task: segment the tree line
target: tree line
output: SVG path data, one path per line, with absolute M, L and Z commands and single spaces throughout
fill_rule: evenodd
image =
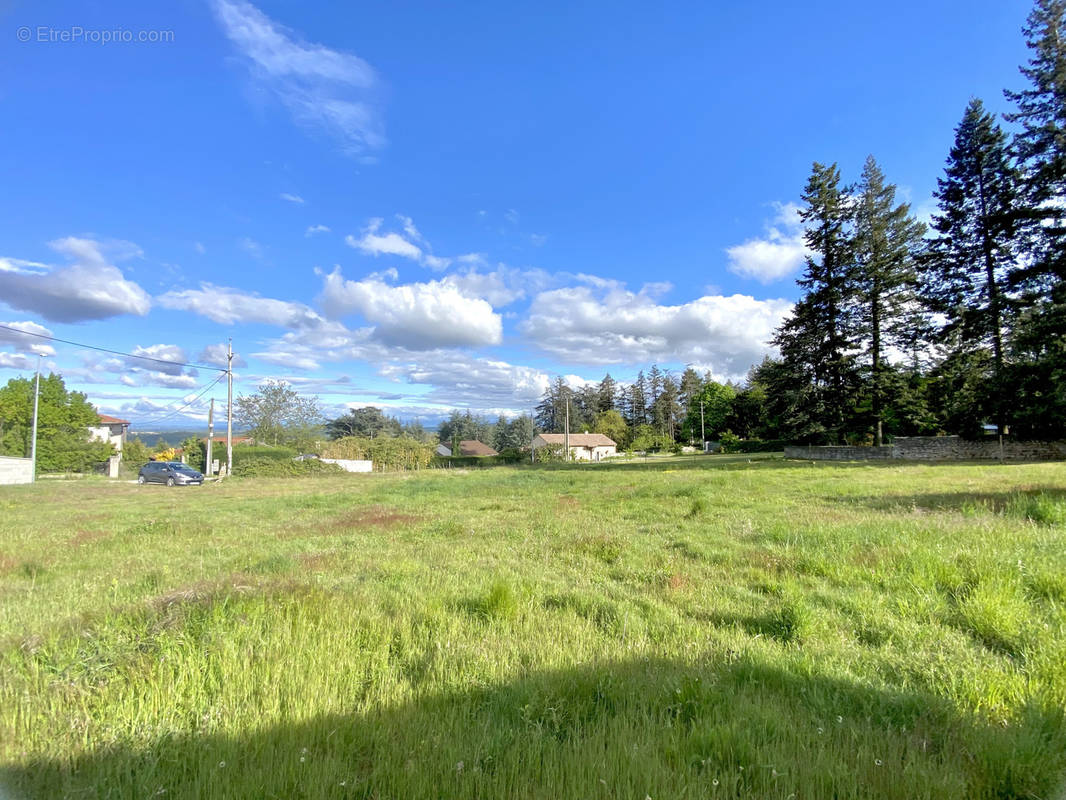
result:
M 938 205 L 929 229 L 918 221 L 871 156 L 855 184 L 843 184 L 838 166 L 815 163 L 801 199 L 807 256 L 800 300 L 773 340 L 781 357 L 758 367 L 755 377 L 766 388 L 766 415 L 780 437 L 809 443 L 882 442 L 886 435 L 947 432 L 975 436 L 987 428 L 1028 438 L 1058 438 L 1066 434 L 1066 256 L 1063 246 L 1066 177 L 1066 1 L 1039 0 L 1024 29 L 1033 59 L 1021 71 L 1031 84 L 1025 91 L 1005 93 L 1016 109 L 1004 117 L 1017 128 L 1009 134 L 977 98 L 967 104 L 934 196 Z
M 610 378 L 575 390 L 557 378 L 537 406 L 537 423 L 546 430 L 561 431 L 568 406 L 571 430 L 596 429 L 621 442 L 687 442 L 696 439 L 697 410 L 704 411 L 700 433 L 714 439 L 726 434 L 807 443 L 883 443 L 887 436 L 946 433 L 976 436 L 989 429 L 1026 438 L 1066 437 L 1066 146 L 1066 0 L 1038 0 L 1024 30 L 1032 59 L 1020 70 L 1030 86 L 1005 94 L 1015 109 L 1004 118 L 1015 127 L 1008 133 L 978 98 L 968 102 L 934 194 L 937 206 L 929 227 L 919 221 L 871 155 L 854 183 L 845 183 L 838 164 L 815 163 L 800 199 L 806 254 L 800 300 L 772 338 L 779 355 L 753 367 L 743 385 L 719 384 L 689 368 L 678 379 L 654 366 L 626 386 Z M 707 407 L 714 408 L 713 423 L 707 424 Z

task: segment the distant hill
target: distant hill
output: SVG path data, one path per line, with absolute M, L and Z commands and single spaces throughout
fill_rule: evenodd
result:
M 185 439 L 189 437 L 206 438 L 206 430 L 177 430 L 155 431 L 138 431 L 130 429 L 127 434 L 128 438 L 138 438 L 148 446 L 153 447 L 161 440 L 171 445 L 177 446 Z M 214 436 L 225 436 L 225 426 L 220 432 L 216 426 Z M 244 434 L 234 430 L 234 437 Z

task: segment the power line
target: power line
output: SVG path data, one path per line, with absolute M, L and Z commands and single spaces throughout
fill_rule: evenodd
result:
M 218 366 L 174 361 L 129 353 L 91 345 L 84 344 L 47 335 L 25 331 L 5 325 L 0 324 L 1 329 L 28 336 L 101 352 L 173 366 L 179 366 L 214 370 L 224 374 L 227 370 Z
M 179 408 L 159 418 L 133 423 L 139 427 L 143 427 L 147 425 L 153 425 L 167 420 L 175 416 L 183 411 L 194 403 L 222 380 L 226 373 L 225 371 L 218 376 L 194 397 Z

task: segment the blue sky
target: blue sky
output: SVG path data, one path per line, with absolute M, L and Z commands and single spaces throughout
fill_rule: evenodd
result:
M 553 375 L 596 381 L 607 371 L 623 381 L 653 362 L 675 370 L 692 363 L 721 379 L 740 377 L 768 351 L 766 340 L 795 300 L 804 251 L 794 208 L 813 161 L 836 161 L 852 181 L 870 152 L 923 215 L 967 100 L 979 95 L 992 110 L 1007 111 L 1001 89 L 1019 87 L 1028 2 L 997 0 L 863 4 L 840 2 L 736 4 L 375 2 L 354 4 L 177 0 L 170 2 L 0 2 L 0 98 L 5 120 L 0 149 L 0 323 L 66 339 L 183 362 L 215 362 L 228 337 L 239 355 L 237 392 L 249 393 L 263 378 L 285 378 L 333 411 L 370 404 L 429 420 L 456 406 L 491 413 L 529 409 Z M 215 376 L 208 370 L 132 361 L 0 331 L 0 380 L 32 371 L 37 354 L 100 407 L 146 428 L 202 419 L 206 398 L 225 396 L 220 386 L 174 415 Z

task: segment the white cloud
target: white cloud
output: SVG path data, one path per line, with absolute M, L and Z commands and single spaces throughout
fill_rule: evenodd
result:
M 23 335 L 0 327 L 0 344 L 13 345 L 18 352 L 49 357 L 55 355 L 55 349 L 45 341 L 34 336 Z M 52 331 L 43 326 L 31 321 L 7 321 L 0 324 L 26 333 L 44 336 L 52 336 Z
M 504 215 L 507 220 L 513 224 L 517 224 L 519 220 L 519 215 L 518 211 L 512 208 L 507 211 Z
M 528 316 L 519 329 L 546 351 L 565 362 L 579 364 L 644 364 L 655 362 L 701 364 L 723 377 L 740 377 L 771 348 L 767 343 L 792 306 L 784 299 L 758 300 L 746 295 L 705 296 L 681 305 L 659 305 L 648 293 L 635 293 L 608 282 L 606 286 L 578 286 L 542 292 L 532 302 Z
M 800 207 L 793 203 L 774 203 L 777 214 L 767 227 L 766 236 L 762 238 L 752 238 L 743 243 L 727 249 L 730 270 L 743 277 L 754 278 L 765 285 L 795 273 L 803 264 L 808 252 L 804 239 L 804 232 L 799 216 Z
M 143 347 L 137 345 L 132 351 L 131 355 L 145 357 L 141 359 L 133 358 L 125 359 L 126 364 L 135 369 L 141 368 L 160 372 L 173 376 L 182 374 L 183 368 L 179 363 L 172 366 L 158 364 L 158 361 L 181 362 L 187 362 L 188 358 L 183 348 L 177 345 L 158 344 Z
M 50 271 L 49 265 L 43 263 L 14 258 L 8 258 L 0 257 L 0 272 L 6 272 L 22 274 L 40 274 Z
M 288 193 L 281 193 L 280 198 L 291 203 L 296 204 L 304 204 L 305 200 L 300 196 Z
M 145 315 L 152 304 L 149 295 L 137 284 L 126 279 L 121 270 L 110 262 L 143 255 L 140 248 L 129 242 L 119 240 L 105 241 L 73 237 L 66 237 L 48 243 L 51 248 L 66 256 L 73 262 L 70 266 L 54 268 L 18 259 L 4 259 L 0 269 L 0 300 L 12 308 L 36 313 L 53 322 L 76 322 L 103 319 L 123 314 Z
M 549 374 L 533 367 L 514 365 L 504 361 L 474 357 L 464 353 L 451 351 L 385 365 L 380 370 L 382 375 L 398 382 L 432 386 L 428 394 L 420 394 L 419 398 L 446 406 L 457 406 L 484 409 L 488 408 L 520 412 L 539 401 L 550 381 Z
M 262 297 L 256 294 L 229 287 L 221 287 L 204 282 L 198 290 L 175 290 L 158 297 L 157 302 L 165 308 L 194 312 L 221 324 L 248 323 L 262 323 L 294 328 L 313 326 L 323 323 L 323 318 L 311 308 L 301 303 Z
M 207 345 L 199 354 L 196 360 L 203 363 L 221 367 L 227 367 L 228 362 L 227 357 L 227 344 L 218 343 Z M 233 366 L 238 367 L 243 367 L 247 366 L 247 362 L 235 353 L 233 361 Z
M 467 296 L 455 285 L 445 280 L 394 286 L 372 277 L 359 281 L 345 280 L 338 267 L 325 278 L 321 302 L 328 315 L 335 318 L 356 312 L 374 327 L 373 337 L 383 344 L 417 350 L 457 346 L 476 346 L 498 344 L 502 339 L 502 321 L 487 300 Z
M 488 272 L 482 272 L 475 269 L 469 269 L 444 276 L 440 281 L 453 285 L 466 296 L 485 299 L 494 307 L 504 307 L 533 293 L 547 288 L 552 279 L 547 272 L 537 269 L 521 269 L 500 264 L 496 269 Z
M 305 233 L 305 237 L 310 237 L 319 233 L 327 233 L 331 231 L 329 227 L 321 224 L 317 224 L 308 227 Z
M 348 154 L 355 155 L 384 146 L 385 140 L 381 119 L 372 98 L 379 81 L 372 67 L 357 56 L 305 41 L 297 34 L 276 23 L 251 4 L 242 0 L 215 0 L 214 9 L 225 34 L 248 63 L 252 74 L 263 87 L 274 93 L 299 123 L 309 129 L 323 131 L 337 139 Z
M 423 254 L 422 249 L 398 233 L 393 232 L 378 234 L 383 222 L 383 218 L 372 218 L 362 232 L 362 236 L 357 238 L 349 234 L 345 240 L 348 245 L 365 253 L 373 256 L 384 255 L 394 255 L 420 262 Z
M 196 241 L 193 246 L 196 252 L 200 255 L 204 255 L 206 252 L 206 248 L 200 241 Z
M 28 370 L 35 369 L 36 363 L 34 360 L 21 353 L 12 353 L 0 351 L 0 368 L 4 368 L 20 370 Z

